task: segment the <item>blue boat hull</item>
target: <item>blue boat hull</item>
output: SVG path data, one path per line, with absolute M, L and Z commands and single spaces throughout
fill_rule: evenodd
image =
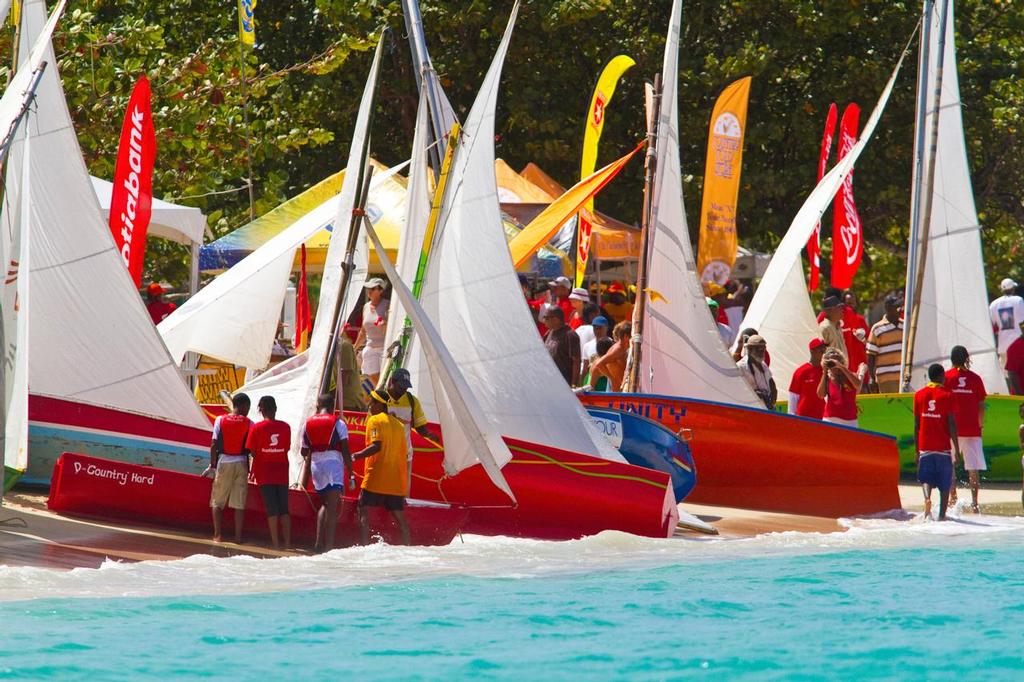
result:
M 688 443 L 664 426 L 639 414 L 614 409 L 586 406 L 587 411 L 598 428 L 617 448 L 629 464 L 667 473 L 670 477 L 677 502 L 683 501 L 697 485 L 696 469 Z

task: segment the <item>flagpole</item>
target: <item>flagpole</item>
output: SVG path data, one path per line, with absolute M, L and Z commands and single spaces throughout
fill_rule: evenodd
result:
M 248 174 L 247 181 L 249 208 L 249 221 L 255 220 L 253 170 L 251 148 L 251 133 L 248 106 L 248 92 L 246 80 L 244 45 L 241 34 L 238 39 L 240 63 L 240 86 L 243 103 L 243 118 L 245 137 L 245 148 Z

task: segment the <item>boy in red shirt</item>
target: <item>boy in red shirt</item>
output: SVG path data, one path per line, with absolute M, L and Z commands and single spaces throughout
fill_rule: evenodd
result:
M 793 374 L 789 388 L 789 414 L 821 420 L 824 416 L 825 400 L 818 396 L 817 388 L 823 376 L 822 359 L 827 347 L 824 341 L 818 337 L 809 341 L 810 361 L 797 368 Z
M 246 450 L 252 457 L 252 473 L 262 497 L 273 548 L 279 549 L 279 523 L 285 549 L 291 549 L 291 531 L 288 501 L 289 463 L 288 455 L 291 445 L 291 428 L 287 423 L 276 419 L 276 400 L 271 396 L 262 396 L 258 403 L 258 410 L 264 419 L 251 427 L 246 443 Z
M 929 382 L 926 387 L 916 392 L 914 399 L 914 413 L 915 435 L 918 453 L 917 462 L 917 477 L 922 486 L 925 499 L 924 513 L 927 518 L 931 513 L 931 494 L 933 487 L 940 490 L 940 506 L 939 521 L 945 520 L 953 474 L 953 463 L 960 454 L 951 395 L 944 387 L 945 374 L 941 364 L 931 364 L 928 370 Z M 955 454 L 951 459 L 950 452 L 951 444 Z
M 987 469 L 982 446 L 982 431 L 987 393 L 983 381 L 979 375 L 970 370 L 970 359 L 967 349 L 963 346 L 958 345 L 951 350 L 951 360 L 953 367 L 945 373 L 945 388 L 951 393 L 959 447 L 963 455 L 965 469 L 967 470 L 972 494 L 972 510 L 978 514 L 979 471 Z M 955 493 L 952 498 L 955 503 Z

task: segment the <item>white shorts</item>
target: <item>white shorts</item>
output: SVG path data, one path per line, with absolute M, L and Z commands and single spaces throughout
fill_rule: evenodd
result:
M 849 420 L 836 417 L 825 417 L 823 421 L 830 423 L 848 426 L 854 428 L 858 428 L 858 419 Z
M 381 370 L 383 354 L 383 349 L 372 347 L 368 345 L 363 348 L 361 356 L 361 373 L 370 376 L 379 374 Z
M 964 460 L 966 470 L 971 471 L 982 471 L 987 470 L 982 444 L 982 437 L 969 437 L 959 436 L 957 440 Z

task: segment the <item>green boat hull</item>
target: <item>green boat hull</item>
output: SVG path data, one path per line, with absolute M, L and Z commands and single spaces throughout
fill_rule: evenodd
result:
M 986 413 L 983 429 L 983 446 L 988 469 L 982 476 L 983 480 L 998 482 L 1020 482 L 1022 478 L 1021 453 L 1018 432 L 1021 422 L 1019 410 L 1024 398 L 1017 396 L 988 396 Z M 900 476 L 913 478 L 916 473 L 916 454 L 913 427 L 913 394 L 858 395 L 859 427 L 895 436 L 900 454 Z

